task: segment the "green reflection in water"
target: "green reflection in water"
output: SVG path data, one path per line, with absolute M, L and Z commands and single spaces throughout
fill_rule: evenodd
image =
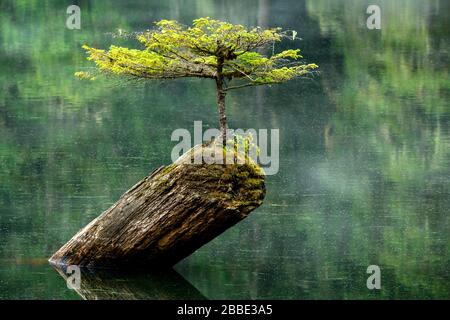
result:
M 202 120 L 206 128 L 217 126 L 213 84 L 196 80 L 121 86 L 115 81 L 82 82 L 73 77 L 73 72 L 89 65 L 80 47 L 84 42 L 104 48 L 112 41 L 106 33 L 118 28 L 137 30 L 146 29 L 151 22 L 163 18 L 173 18 L 186 23 L 199 16 L 209 16 L 249 25 L 280 26 L 298 31 L 303 40 L 299 44 L 305 55 L 321 67 L 321 76 L 311 81 L 297 81 L 281 86 L 248 89 L 231 94 L 228 106 L 230 123 L 235 128 L 280 128 L 280 173 L 267 179 L 268 194 L 265 203 L 248 218 L 177 265 L 175 269 L 206 298 L 449 298 L 449 281 L 450 117 L 448 68 L 449 64 L 448 1 L 379 1 L 382 11 L 382 31 L 369 31 L 365 27 L 367 1 L 212 1 L 132 1 L 78 1 L 82 11 L 82 31 L 71 31 L 64 28 L 65 5 L 58 1 L 10 1 L 0 2 L 0 298 L 79 298 L 45 260 L 78 230 L 110 205 L 129 187 L 157 166 L 170 162 L 171 132 L 178 127 L 192 129 L 193 120 Z M 366 288 L 366 267 L 371 264 L 380 265 L 382 274 L 382 290 L 373 293 Z M 142 275 L 138 298 L 156 298 L 155 292 L 145 291 L 154 281 L 150 275 Z M 137 283 L 136 277 L 108 275 L 108 279 Z

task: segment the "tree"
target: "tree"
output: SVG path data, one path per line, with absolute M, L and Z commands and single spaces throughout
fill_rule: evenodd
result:
M 192 26 L 188 27 L 172 20 L 162 20 L 156 23 L 156 29 L 134 34 L 137 40 L 145 47 L 141 50 L 125 48 L 112 45 L 108 50 L 95 49 L 84 44 L 83 48 L 89 53 L 88 60 L 94 61 L 99 71 L 117 75 L 121 75 L 139 79 L 170 79 L 190 77 L 207 78 L 215 80 L 220 127 L 223 145 L 226 144 L 227 123 L 225 111 L 225 98 L 228 91 L 249 86 L 266 85 L 281 83 L 310 73 L 312 69 L 318 68 L 316 64 L 304 64 L 297 60 L 302 58 L 299 48 L 287 50 L 274 54 L 274 44 L 288 35 L 279 28 L 263 29 L 259 27 L 248 29 L 241 25 L 235 25 L 206 17 L 194 20 Z M 77 72 L 76 75 L 82 78 L 94 78 L 90 72 Z M 293 30 L 291 38 L 295 39 L 297 33 Z M 271 47 L 271 55 L 264 54 Z

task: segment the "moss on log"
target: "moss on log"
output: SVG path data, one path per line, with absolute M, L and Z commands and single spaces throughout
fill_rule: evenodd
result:
M 265 194 L 264 175 L 261 169 L 253 163 L 235 164 L 190 164 L 191 160 L 203 154 L 214 154 L 210 149 L 219 148 L 213 145 L 206 148 L 196 147 L 169 166 L 160 167 L 130 189 L 113 205 L 81 230 L 49 259 L 50 263 L 57 265 L 77 265 L 91 267 L 107 267 L 123 265 L 142 265 L 154 267 L 172 266 L 241 220 L 262 203 Z

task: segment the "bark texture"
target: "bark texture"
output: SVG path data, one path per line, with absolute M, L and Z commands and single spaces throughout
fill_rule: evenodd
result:
M 193 158 L 200 157 L 202 153 L 215 154 L 207 149 L 219 147 L 201 148 L 197 146 L 168 167 L 160 167 L 127 191 L 116 203 L 81 230 L 48 260 L 54 265 L 77 265 L 91 267 L 108 267 L 122 265 L 142 265 L 154 267 L 163 267 L 172 266 L 247 216 L 250 212 L 261 204 L 265 195 L 264 174 L 255 164 L 190 164 Z

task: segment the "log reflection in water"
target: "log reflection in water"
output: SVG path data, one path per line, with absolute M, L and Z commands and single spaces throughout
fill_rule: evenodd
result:
M 156 270 L 128 269 L 124 270 L 80 268 L 81 274 L 80 288 L 75 290 L 84 300 L 107 300 L 112 299 L 135 300 L 141 299 L 162 300 L 174 300 L 179 299 L 188 300 L 197 299 L 201 300 L 206 299 L 198 290 L 173 269 L 165 270 Z M 56 270 L 66 281 L 70 274 L 66 274 L 66 268 L 53 266 Z

